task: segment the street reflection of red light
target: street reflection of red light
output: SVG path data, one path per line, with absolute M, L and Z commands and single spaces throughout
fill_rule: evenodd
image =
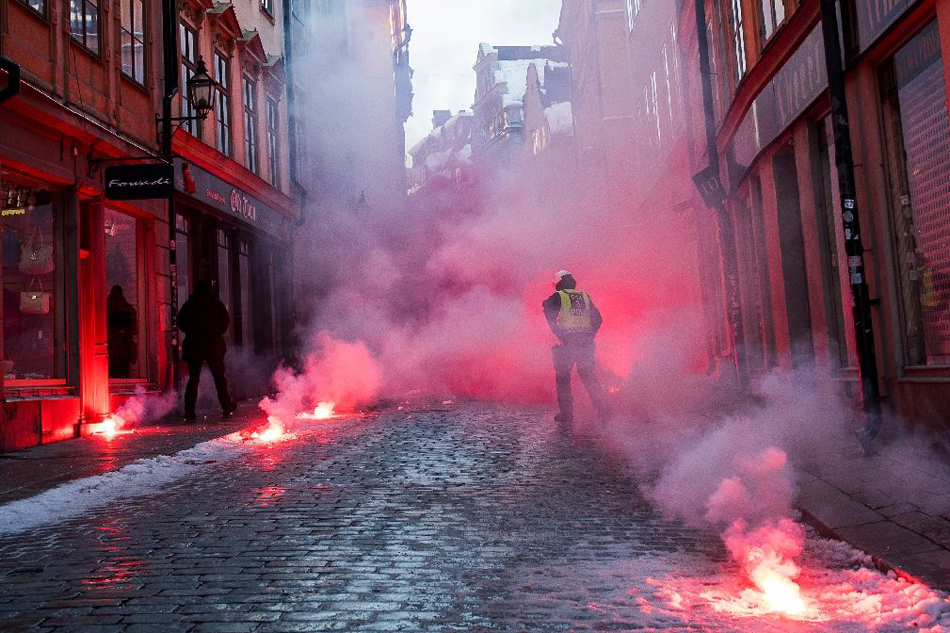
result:
M 286 489 L 279 486 L 267 486 L 257 492 L 257 497 L 255 505 L 258 507 L 269 507 L 285 493 Z

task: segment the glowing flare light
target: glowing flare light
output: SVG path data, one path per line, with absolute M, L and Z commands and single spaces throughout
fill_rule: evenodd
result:
M 268 426 L 262 431 L 256 431 L 252 434 L 251 438 L 265 442 L 273 442 L 282 439 L 286 433 L 284 426 L 276 417 L 271 416 L 268 420 Z
M 112 439 L 121 432 L 125 424 L 125 420 L 120 415 L 112 414 L 99 423 L 90 425 L 89 432 L 92 435 L 100 435 L 108 439 Z
M 329 402 L 320 402 L 316 407 L 312 413 L 302 413 L 298 414 L 297 418 L 307 420 L 324 420 L 329 419 L 334 416 L 335 403 Z

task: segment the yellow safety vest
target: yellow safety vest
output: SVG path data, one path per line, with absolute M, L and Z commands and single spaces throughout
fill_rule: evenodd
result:
M 558 292 L 561 302 L 561 307 L 558 317 L 558 323 L 561 328 L 573 333 L 593 333 L 591 313 L 591 304 L 589 296 L 583 292 L 575 290 L 562 290 Z

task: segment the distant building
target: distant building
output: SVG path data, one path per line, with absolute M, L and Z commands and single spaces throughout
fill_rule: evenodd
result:
M 549 62 L 545 62 L 540 72 L 536 63 L 529 64 L 526 80 L 526 91 L 524 99 L 524 140 L 523 149 L 524 155 L 528 159 L 556 149 L 562 152 L 573 153 L 573 138 L 574 134 L 573 111 L 571 100 L 571 70 L 569 66 L 561 65 L 554 66 Z
M 463 184 L 469 176 L 472 165 L 472 147 L 471 143 L 474 118 L 471 112 L 463 111 L 453 116 L 446 110 L 434 111 L 433 121 L 434 129 L 408 151 L 413 163 L 409 169 L 409 194 L 416 194 L 439 179 L 459 184 Z
M 491 162 L 500 167 L 512 165 L 519 155 L 524 136 L 524 101 L 528 86 L 528 70 L 533 64 L 542 84 L 545 71 L 549 69 L 559 69 L 568 67 L 566 50 L 557 46 L 507 46 L 495 47 L 483 42 L 479 47 L 478 56 L 474 69 L 476 73 L 476 89 L 473 110 L 474 115 L 473 150 L 477 158 Z

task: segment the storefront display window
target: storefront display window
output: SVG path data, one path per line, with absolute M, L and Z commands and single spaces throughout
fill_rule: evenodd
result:
M 253 337 L 251 307 L 251 291 L 249 245 L 247 240 L 240 240 L 239 264 L 239 268 L 241 291 L 241 341 L 242 347 L 249 350 L 253 348 Z
M 135 218 L 107 208 L 105 212 L 105 257 L 107 304 L 106 308 L 108 339 L 109 375 L 111 379 L 127 379 L 144 378 L 145 364 L 142 360 L 142 328 L 145 312 L 142 308 L 143 293 L 140 286 L 139 261 L 139 223 Z
M 902 312 L 902 321 L 907 363 L 911 365 L 950 365 L 950 242 L 947 238 L 950 215 L 950 124 L 946 102 L 947 98 L 937 25 L 934 21 L 897 52 L 882 69 L 882 79 L 889 168 L 892 196 L 892 213 Z
M 18 381 L 46 384 L 65 384 L 66 374 L 64 299 L 63 293 L 64 263 L 59 212 L 60 198 L 48 191 L 18 185 L 15 181 L 5 181 L 0 188 L 2 216 L 4 344 L 3 373 L 8 385 L 15 386 Z
M 224 229 L 218 229 L 217 235 L 218 253 L 217 251 L 218 271 L 217 282 L 219 299 L 224 303 L 232 317 L 232 322 L 234 313 L 233 307 L 232 284 L 230 252 L 231 241 L 230 237 Z M 233 344 L 234 336 L 234 329 L 232 326 L 224 336 L 228 344 Z
M 179 214 L 176 218 L 176 248 L 177 270 L 177 304 L 179 308 L 184 304 L 190 293 L 191 267 L 191 240 L 190 221 Z

